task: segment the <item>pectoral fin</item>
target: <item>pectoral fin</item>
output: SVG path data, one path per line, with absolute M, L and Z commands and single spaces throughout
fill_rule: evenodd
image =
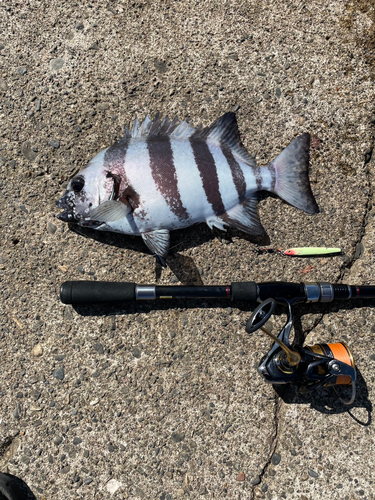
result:
M 161 229 L 153 231 L 141 233 L 143 239 L 145 243 L 152 253 L 160 257 L 164 257 L 168 251 L 169 245 L 169 231 L 166 229 Z
M 122 219 L 126 217 L 131 210 L 131 208 L 119 201 L 111 200 L 102 203 L 97 207 L 90 211 L 89 214 L 90 219 L 96 221 L 104 223 L 114 222 Z

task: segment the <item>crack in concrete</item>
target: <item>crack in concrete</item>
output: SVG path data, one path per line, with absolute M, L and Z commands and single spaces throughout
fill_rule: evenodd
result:
M 374 193 L 372 187 L 372 179 L 373 175 L 367 165 L 371 160 L 371 155 L 368 161 L 365 159 L 363 166 L 367 181 L 368 190 L 368 194 L 365 207 L 365 211 L 362 222 L 361 229 L 356 240 L 353 245 L 355 249 L 352 256 L 344 262 L 340 269 L 338 278 L 335 283 L 342 283 L 349 284 L 351 283 L 346 283 L 349 278 L 351 269 L 357 260 L 361 258 L 363 250 L 362 240 L 366 234 L 366 229 L 373 206 L 373 199 Z M 304 334 L 305 338 L 309 334 L 324 320 L 326 313 L 322 313 L 321 315 L 310 328 L 304 330 Z M 371 152 L 374 146 L 372 143 Z
M 258 484 L 253 486 L 250 500 L 253 500 L 257 498 L 264 498 L 265 496 L 261 489 L 261 485 L 263 481 L 264 477 L 270 466 L 278 443 L 279 433 L 279 426 L 280 422 L 279 417 L 282 401 L 280 397 L 275 393 L 274 402 L 275 400 L 274 411 L 274 421 L 275 423 L 274 428 L 274 432 L 272 436 L 271 441 L 269 457 L 262 468 L 259 475 L 260 480 Z
M 350 271 L 356 261 L 361 258 L 363 250 L 363 246 L 362 241 L 366 233 L 366 229 L 369 221 L 369 217 L 373 206 L 373 204 L 372 174 L 366 160 L 365 159 L 364 166 L 364 171 L 366 175 L 367 182 L 368 188 L 368 195 L 365 207 L 365 212 L 363 218 L 361 229 L 359 232 L 358 237 L 354 245 L 355 249 L 351 258 L 346 262 L 345 261 L 343 265 L 340 272 L 339 277 L 340 282 L 346 278 L 350 276 Z

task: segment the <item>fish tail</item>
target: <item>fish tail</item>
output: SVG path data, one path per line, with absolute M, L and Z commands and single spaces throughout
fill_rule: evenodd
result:
M 285 148 L 282 152 L 268 167 L 272 170 L 272 166 L 276 176 L 273 192 L 290 204 L 308 213 L 318 213 L 319 209 L 312 192 L 308 176 L 309 160 L 310 134 L 304 133 L 296 138 L 290 145 Z

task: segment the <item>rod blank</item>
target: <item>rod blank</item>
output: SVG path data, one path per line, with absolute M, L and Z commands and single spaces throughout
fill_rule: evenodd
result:
M 113 303 L 144 300 L 183 299 L 227 299 L 233 301 L 243 301 L 254 302 L 258 300 L 262 301 L 269 298 L 286 300 L 295 302 L 318 302 L 325 303 L 337 299 L 353 299 L 357 298 L 370 299 L 375 299 L 375 286 L 355 286 L 340 284 L 331 284 L 323 282 L 311 283 L 269 282 L 262 283 L 248 282 L 234 282 L 229 286 L 173 286 L 139 285 L 134 283 L 120 282 L 74 281 L 68 281 L 61 284 L 60 295 L 61 301 L 65 304 L 84 304 Z

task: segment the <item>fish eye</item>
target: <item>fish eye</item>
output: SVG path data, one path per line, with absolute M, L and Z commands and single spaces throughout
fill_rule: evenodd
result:
M 79 192 L 82 190 L 85 184 L 85 181 L 83 177 L 75 177 L 71 182 L 71 186 L 74 192 L 78 193 Z

